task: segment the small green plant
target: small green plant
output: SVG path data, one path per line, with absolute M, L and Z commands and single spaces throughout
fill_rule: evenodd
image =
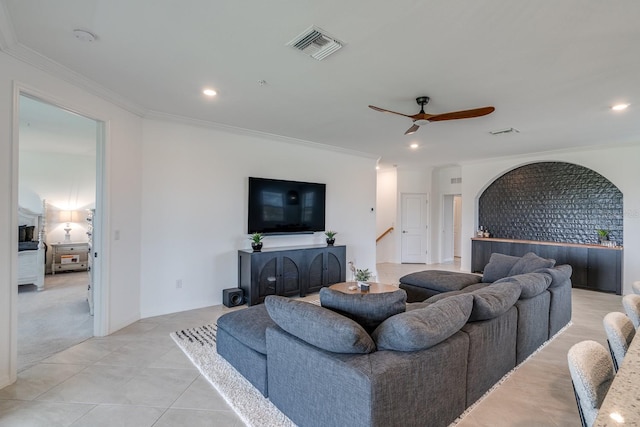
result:
M 364 282 L 370 279 L 372 275 L 372 273 L 367 269 L 356 269 L 355 278 L 356 281 L 359 281 Z
M 600 239 L 600 240 L 605 241 L 603 240 L 608 240 L 610 232 L 609 230 L 603 229 L 598 229 L 597 232 Z
M 257 233 L 250 234 L 252 235 L 248 238 L 253 242 L 251 243 L 261 243 L 264 237 L 264 235 L 256 232 Z
M 329 239 L 334 239 L 337 232 L 333 231 L 326 231 L 325 234 L 328 240 Z

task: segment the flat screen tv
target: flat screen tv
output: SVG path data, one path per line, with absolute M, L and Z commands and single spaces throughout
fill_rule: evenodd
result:
M 311 233 L 325 230 L 325 204 L 326 184 L 249 177 L 248 214 L 248 233 L 257 232 L 267 234 Z

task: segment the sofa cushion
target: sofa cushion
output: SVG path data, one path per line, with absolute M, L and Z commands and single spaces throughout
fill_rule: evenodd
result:
M 479 275 L 440 270 L 426 270 L 405 275 L 399 279 L 400 283 L 415 286 L 440 292 L 445 292 L 459 290 L 476 283 L 480 282 L 481 278 Z
M 521 292 L 521 288 L 519 284 L 511 282 L 495 284 L 477 290 L 470 293 L 473 297 L 473 308 L 468 321 L 478 321 L 491 319 L 499 316 L 503 314 L 511 308 L 515 304 L 519 297 Z
M 264 355 L 267 353 L 266 344 L 266 329 L 275 324 L 269 315 L 264 305 L 260 304 L 245 309 L 233 311 L 223 315 L 217 320 L 218 329 L 224 330 L 243 344 L 248 347 Z
M 405 291 L 401 289 L 393 292 L 389 292 L 373 294 L 369 293 L 357 293 L 351 294 L 338 291 L 326 287 L 321 289 L 319 293 L 321 306 L 329 309 L 352 319 L 361 325 L 368 332 L 372 332 L 381 322 L 394 315 L 406 311 L 406 303 L 407 295 Z
M 509 272 L 508 276 L 514 276 L 514 275 L 530 273 L 541 268 L 552 268 L 555 264 L 555 260 L 551 259 L 547 259 L 540 257 L 533 252 L 529 252 L 516 262 Z
M 433 303 L 445 298 L 452 296 L 468 293 L 485 287 L 490 284 L 484 283 L 477 283 L 472 285 L 468 286 L 461 290 L 442 293 L 430 297 L 423 302 L 426 303 Z
M 450 297 L 424 307 L 393 316 L 381 323 L 372 335 L 377 345 L 379 350 L 416 351 L 430 348 L 443 341 L 456 333 L 467 322 L 473 306 L 473 298 L 470 293 Z
M 513 267 L 521 258 L 516 256 L 512 256 L 499 253 L 492 253 L 488 264 L 484 268 L 482 279 L 482 282 L 487 283 L 491 283 L 508 276 L 510 271 Z
M 279 327 L 298 338 L 321 349 L 337 353 L 354 353 L 365 354 L 375 351 L 376 347 L 370 335 L 356 322 L 346 317 L 325 308 L 309 303 L 272 295 L 265 298 L 265 306 L 270 316 Z
M 499 283 L 512 282 L 518 284 L 521 288 L 521 292 L 520 299 L 528 299 L 537 296 L 546 290 L 550 285 L 552 278 L 550 274 L 544 273 L 528 273 L 504 278 L 495 282 L 494 285 Z

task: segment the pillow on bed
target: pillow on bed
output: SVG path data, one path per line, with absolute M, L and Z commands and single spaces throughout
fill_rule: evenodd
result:
M 23 226 L 19 226 L 19 242 L 25 242 L 26 240 L 26 225 L 21 225 Z
M 25 241 L 29 242 L 34 240 L 34 232 L 35 226 L 26 226 L 25 229 Z

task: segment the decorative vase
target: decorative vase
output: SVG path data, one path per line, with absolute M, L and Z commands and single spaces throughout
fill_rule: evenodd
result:
M 326 240 L 327 245 L 329 246 L 333 246 L 335 242 L 335 239 L 333 238 L 329 239 L 328 237 Z
M 357 286 L 361 291 L 365 292 L 369 291 L 370 287 L 369 283 L 362 281 L 357 281 Z
M 251 244 L 253 251 L 254 252 L 261 252 L 262 246 L 263 248 L 263 243 L 261 242 L 257 243 L 253 242 Z

